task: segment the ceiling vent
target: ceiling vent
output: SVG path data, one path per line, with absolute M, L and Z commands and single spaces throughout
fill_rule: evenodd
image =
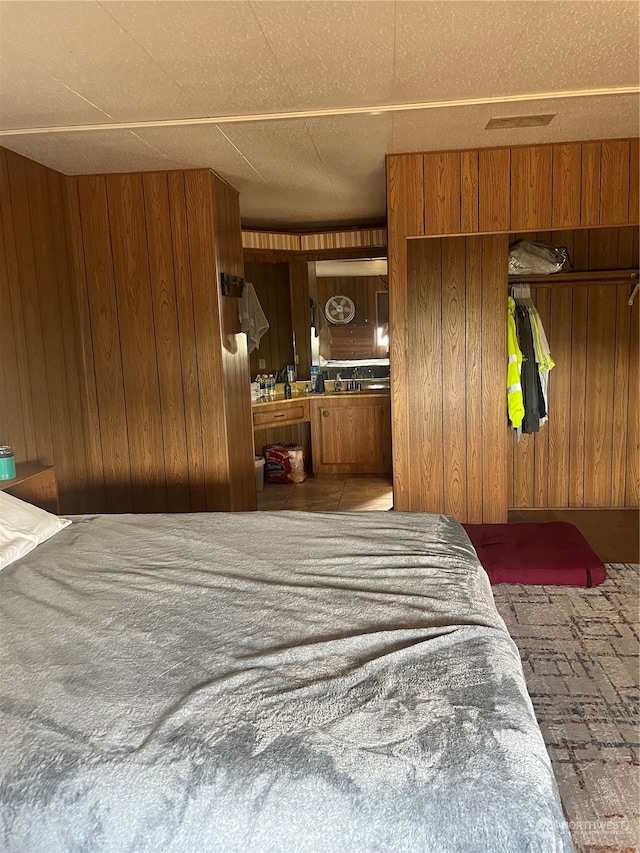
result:
M 536 115 L 516 116 L 490 119 L 485 129 L 498 129 L 511 128 L 534 127 L 547 126 L 557 114 L 547 114 L 545 115 Z

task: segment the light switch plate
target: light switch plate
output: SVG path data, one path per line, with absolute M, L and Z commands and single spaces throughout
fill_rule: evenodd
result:
M 258 359 L 258 368 L 262 370 L 262 369 L 266 369 L 266 360 L 264 359 Z

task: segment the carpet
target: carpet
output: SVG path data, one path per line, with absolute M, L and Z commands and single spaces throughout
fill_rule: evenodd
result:
M 564 522 L 542 523 L 470 524 L 463 525 L 492 584 L 509 583 L 538 584 L 554 584 L 592 587 L 605 581 L 606 573 L 604 564 L 591 548 L 581 532 L 572 524 Z
M 549 586 L 502 585 L 493 588 L 496 605 L 520 651 L 528 688 L 554 769 L 565 811 L 578 853 L 629 853 L 640 850 L 640 720 L 638 700 L 639 664 L 639 566 L 632 564 L 607 564 L 607 580 L 597 588 Z

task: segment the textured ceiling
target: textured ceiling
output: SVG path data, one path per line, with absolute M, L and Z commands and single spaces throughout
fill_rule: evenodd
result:
M 381 222 L 385 212 L 384 157 L 385 153 L 638 135 L 639 109 L 637 93 L 549 98 L 549 94 L 638 87 L 640 3 L 620 0 L 519 0 L 416 2 L 305 1 L 141 2 L 136 1 L 0 2 L 0 128 L 8 131 L 105 124 L 115 129 L 28 133 L 0 136 L 0 144 L 68 174 L 210 166 L 240 190 L 244 224 L 282 228 Z M 542 113 L 558 113 L 548 127 L 484 130 L 489 118 Z M 491 99 L 499 102 L 397 111 L 404 104 Z M 172 122 L 211 117 L 218 122 L 154 127 L 149 122 Z M 310 116 L 309 111 L 363 109 L 357 114 Z M 266 116 L 292 112 L 304 115 L 267 121 Z M 544 96 L 518 103 L 508 99 L 525 95 Z

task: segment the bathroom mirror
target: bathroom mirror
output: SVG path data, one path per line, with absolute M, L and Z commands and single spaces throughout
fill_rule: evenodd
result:
M 313 316 L 319 315 L 319 328 L 312 327 L 312 361 L 320 366 L 333 379 L 339 371 L 344 378 L 354 375 L 381 377 L 389 375 L 389 325 L 387 258 L 369 259 L 325 260 L 315 262 L 317 306 Z
M 269 323 L 269 330 L 261 337 L 259 348 L 250 354 L 250 371 L 252 378 L 261 373 L 276 373 L 295 362 L 298 380 L 309 379 L 310 363 L 320 364 L 332 379 L 342 365 L 342 376 L 349 377 L 356 368 L 376 378 L 389 375 L 388 346 L 388 283 L 386 258 L 337 259 L 310 261 L 303 257 L 275 260 L 258 258 L 245 258 L 245 280 L 253 283 L 258 298 Z M 325 310 L 327 301 L 336 294 L 343 294 L 354 303 L 355 312 L 350 321 L 340 326 L 327 320 Z M 302 330 L 310 348 L 310 353 L 302 344 Z M 319 325 L 317 334 L 313 322 Z

